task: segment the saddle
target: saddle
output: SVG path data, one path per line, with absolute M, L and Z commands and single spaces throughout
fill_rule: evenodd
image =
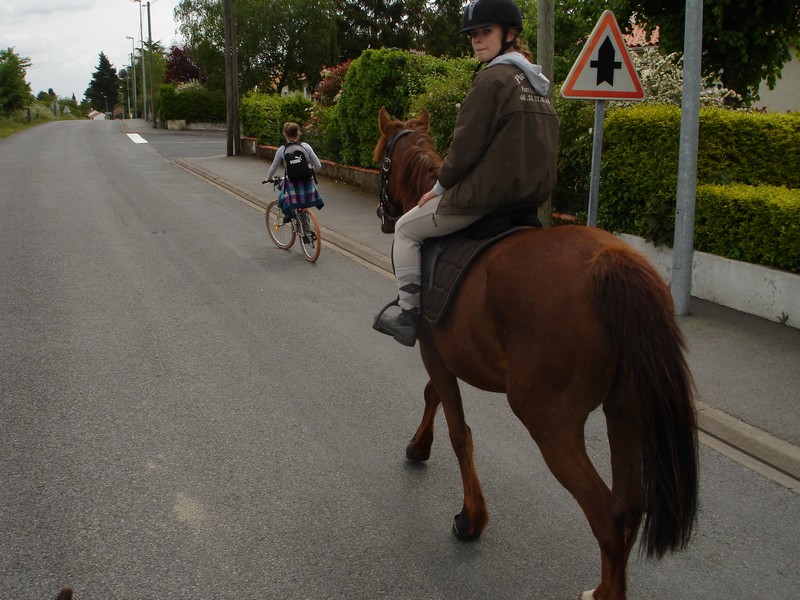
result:
M 524 229 L 541 226 L 538 216 L 538 206 L 530 204 L 523 204 L 501 208 L 482 217 L 466 228 L 446 236 L 425 239 L 422 246 L 422 268 L 421 313 L 427 322 L 434 325 L 441 323 L 445 317 L 450 302 L 462 277 L 476 257 L 485 249 L 502 239 Z

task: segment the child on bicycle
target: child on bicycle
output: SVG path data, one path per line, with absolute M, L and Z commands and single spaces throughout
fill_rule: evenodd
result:
M 276 153 L 267 175 L 267 180 L 272 180 L 278 168 L 283 164 L 285 173 L 277 203 L 285 215 L 285 222 L 289 221 L 298 208 L 308 208 L 314 206 L 320 209 L 325 205 L 316 185 L 316 173 L 323 166 L 309 143 L 299 141 L 301 132 L 298 124 L 289 121 L 283 125 L 283 133 L 287 143 L 280 146 Z

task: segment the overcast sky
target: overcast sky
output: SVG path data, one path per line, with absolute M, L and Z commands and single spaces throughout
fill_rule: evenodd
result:
M 135 37 L 136 48 L 140 46 L 140 4 L 129 0 L 0 0 L 0 49 L 13 48 L 16 54 L 30 59 L 32 65 L 27 71 L 27 80 L 34 95 L 52 88 L 59 97 L 71 97 L 73 92 L 80 103 L 99 64 L 99 54 L 103 51 L 117 72 L 130 64 L 131 42 L 126 36 Z M 180 0 L 149 0 L 153 42 L 159 41 L 168 50 L 178 38 L 173 12 Z M 143 0 L 141 9 L 143 38 L 148 39 L 147 18 L 147 0 Z

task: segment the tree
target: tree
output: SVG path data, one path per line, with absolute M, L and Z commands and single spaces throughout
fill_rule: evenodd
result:
M 408 50 L 421 48 L 421 38 L 429 3 L 425 0 L 345 0 L 339 3 L 337 23 L 339 44 L 342 59 L 355 59 L 366 49 L 394 48 Z
M 166 60 L 165 75 L 165 83 L 185 83 L 200 79 L 200 69 L 193 63 L 185 49 L 173 46 Z
M 31 89 L 25 79 L 27 70 L 32 64 L 29 58 L 18 56 L 12 47 L 5 50 L 0 50 L 0 113 L 7 114 L 27 106 L 31 100 Z
M 318 82 L 323 65 L 336 63 L 338 55 L 336 43 L 336 3 L 332 0 L 237 0 L 237 43 L 239 88 L 250 89 L 256 88 L 279 90 L 285 85 L 297 90 L 305 83 L 312 87 Z M 180 32 L 187 41 L 185 48 L 190 58 L 201 69 L 201 75 L 210 89 L 224 89 L 224 33 L 221 2 L 213 0 L 182 0 L 175 11 Z
M 116 70 L 102 51 L 99 55 L 99 63 L 97 69 L 93 75 L 92 81 L 84 94 L 91 106 L 97 110 L 112 111 L 117 104 L 119 91 L 119 79 Z
M 463 5 L 462 0 L 441 0 L 437 3 L 428 3 L 422 30 L 421 43 L 424 50 L 433 56 L 450 57 L 458 57 L 471 55 L 471 45 L 467 36 L 458 34 L 461 28 Z
M 725 87 L 738 93 L 748 105 L 757 98 L 760 81 L 766 80 L 769 87 L 773 88 L 785 63 L 791 59 L 791 49 L 800 47 L 800 4 L 795 0 L 774 0 L 767 2 L 760 0 L 703 0 L 702 72 L 704 76 L 714 77 Z M 685 0 L 591 0 L 590 4 L 598 11 L 603 7 L 611 8 L 623 29 L 630 29 L 629 21 L 632 15 L 637 15 L 649 34 L 657 26 L 660 30 L 660 49 L 666 53 L 683 51 L 684 39 Z

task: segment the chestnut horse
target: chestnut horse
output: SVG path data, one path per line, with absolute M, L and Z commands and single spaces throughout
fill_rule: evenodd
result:
M 433 327 L 422 319 L 418 337 L 422 359 L 430 379 L 424 389 L 425 407 L 421 423 L 406 449 L 407 458 L 422 462 L 430 456 L 436 410 L 441 403 L 463 480 L 464 505 L 452 524 L 455 535 L 464 540 L 477 539 L 488 522 L 488 513 L 474 461 L 471 431 L 465 421 L 458 379 L 485 391 L 505 393 L 512 411 L 527 428 L 552 473 L 578 502 L 601 549 L 601 580 L 596 589 L 580 596 L 600 600 L 623 600 L 626 596 L 626 566 L 644 517 L 641 548 L 646 555 L 659 557 L 687 546 L 697 516 L 697 434 L 693 380 L 684 357 L 685 343 L 675 318 L 671 295 L 663 280 L 646 259 L 610 233 L 591 227 L 566 226 L 541 229 L 528 228 L 502 239 L 479 256 L 462 279 L 445 320 Z M 432 144 L 427 111 L 406 122 L 393 121 L 382 108 L 378 119 L 381 133 L 374 156 L 385 172 L 380 212 L 384 232 L 393 232 L 395 220 L 434 185 L 441 161 Z M 613 484 L 610 490 L 591 462 L 585 448 L 584 429 L 588 415 L 601 405 L 606 418 Z

